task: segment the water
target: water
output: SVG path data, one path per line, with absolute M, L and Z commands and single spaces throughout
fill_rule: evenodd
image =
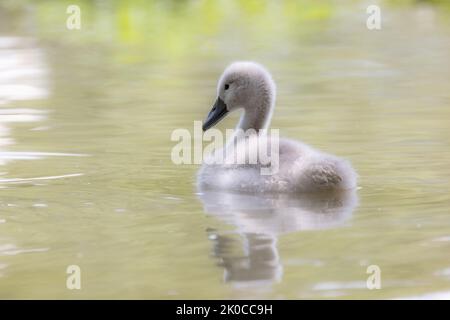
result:
M 85 3 L 82 30 L 68 31 L 65 27 L 65 3 L 46 1 L 35 4 L 25 1 L 20 5 L 4 4 L 0 9 L 0 298 L 367 298 L 450 297 L 450 195 L 450 81 L 450 22 L 446 8 L 417 5 L 383 7 L 383 30 L 367 31 L 364 4 L 320 5 L 287 1 L 284 5 L 268 4 L 261 9 L 248 3 L 232 5 L 190 2 L 183 4 L 118 2 L 114 5 Z M 193 129 L 193 120 L 203 120 L 214 99 L 217 78 L 230 60 L 253 59 L 269 67 L 278 85 L 277 107 L 272 125 L 284 135 L 350 159 L 359 174 L 359 189 L 354 193 L 324 197 L 302 196 L 294 199 L 283 196 L 257 197 L 252 195 L 197 191 L 194 179 L 198 166 L 175 166 L 170 160 L 170 133 L 177 128 Z M 82 290 L 66 289 L 67 266 L 77 265 L 81 267 Z M 368 290 L 366 268 L 372 264 L 381 267 L 382 290 Z M 219 128 L 232 128 L 239 117 L 236 113 L 224 121 Z

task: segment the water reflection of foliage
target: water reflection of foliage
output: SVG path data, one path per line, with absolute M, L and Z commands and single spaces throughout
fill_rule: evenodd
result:
M 117 0 L 106 2 L 83 0 L 73 1 L 69 0 L 55 1 L 6 0 L 2 5 L 15 13 L 13 20 L 21 20 L 35 30 L 41 38 L 67 42 L 71 44 L 102 43 L 142 47 L 155 57 L 180 56 L 186 55 L 193 51 L 214 52 L 218 46 L 231 47 L 245 37 L 250 38 L 255 46 L 276 45 L 286 38 L 295 39 L 314 34 L 324 26 L 347 2 L 338 4 L 330 0 L 315 1 L 311 0 L 259 1 L 255 0 L 203 1 L 169 1 Z M 68 32 L 64 25 L 67 18 L 66 9 L 69 4 L 78 4 L 82 10 L 82 30 L 77 32 Z M 434 0 L 425 1 L 409 0 L 387 0 L 383 3 L 390 5 L 413 5 L 419 3 L 431 3 L 445 6 L 446 1 Z M 349 0 L 348 4 L 354 6 L 353 2 Z
M 237 35 L 240 31 L 240 24 L 250 25 L 261 34 L 274 29 L 284 32 L 295 29 L 301 24 L 330 18 L 335 6 L 332 1 L 290 0 L 280 2 L 270 1 L 241 0 L 227 1 L 141 1 L 143 0 L 100 2 L 83 0 L 74 2 L 82 8 L 83 32 L 74 33 L 70 34 L 70 41 L 85 41 L 114 40 L 123 43 L 139 43 L 146 42 L 155 46 L 163 45 L 170 51 L 177 51 L 188 50 L 191 44 L 196 42 L 198 36 L 212 36 L 220 33 L 227 34 L 231 37 Z M 7 1 L 3 4 L 12 10 L 27 6 L 29 14 L 34 15 L 41 32 L 48 37 L 59 35 L 65 32 L 66 7 L 75 1 L 43 1 L 39 2 L 20 0 L 18 1 Z M 231 19 L 235 24 L 235 30 L 225 29 Z

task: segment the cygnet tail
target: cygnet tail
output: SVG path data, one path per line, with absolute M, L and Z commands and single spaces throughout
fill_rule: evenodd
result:
M 347 190 L 355 188 L 357 184 L 357 175 L 348 161 L 330 156 L 326 158 L 317 159 L 317 161 L 311 161 L 306 167 L 302 175 L 300 176 L 298 181 L 299 191 L 326 191 Z

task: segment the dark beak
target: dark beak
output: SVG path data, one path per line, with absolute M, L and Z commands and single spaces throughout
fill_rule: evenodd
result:
M 202 127 L 203 131 L 206 131 L 220 121 L 228 112 L 226 104 L 218 97 L 212 109 L 209 113 L 205 121 L 204 122 Z

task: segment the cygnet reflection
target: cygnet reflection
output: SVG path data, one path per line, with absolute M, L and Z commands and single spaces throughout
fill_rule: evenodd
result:
M 246 194 L 207 190 L 199 190 L 199 197 L 203 204 L 206 213 L 217 217 L 221 220 L 236 227 L 236 233 L 226 233 L 215 230 L 209 230 L 209 238 L 213 243 L 213 254 L 224 269 L 224 281 L 249 285 L 265 284 L 280 281 L 283 273 L 283 268 L 277 246 L 278 235 L 305 230 L 315 230 L 333 228 L 343 225 L 351 216 L 358 203 L 356 191 L 352 190 L 343 192 L 304 194 L 279 194 L 275 195 L 263 194 Z

